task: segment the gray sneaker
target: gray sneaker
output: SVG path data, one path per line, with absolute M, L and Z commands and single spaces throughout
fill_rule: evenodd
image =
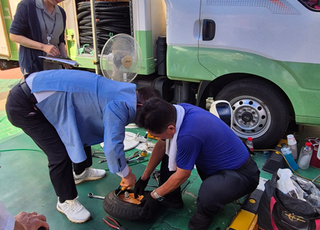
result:
M 101 169 L 96 169 L 89 167 L 90 168 L 86 168 L 84 172 L 79 175 L 76 175 L 73 171 L 74 175 L 75 183 L 76 185 L 86 181 L 98 180 L 102 178 L 106 175 L 106 171 Z
M 59 199 L 58 197 L 58 202 L 56 207 L 58 211 L 66 215 L 66 216 L 71 222 L 76 223 L 83 223 L 89 220 L 91 216 L 88 210 L 86 210 L 84 206 L 77 200 L 79 198 L 77 197 L 73 200 L 66 200 L 65 202 L 61 203 L 60 204 Z

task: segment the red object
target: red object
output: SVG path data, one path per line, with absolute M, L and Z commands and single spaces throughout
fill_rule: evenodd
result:
M 121 226 L 120 225 L 117 221 L 112 218 L 108 216 L 106 216 L 106 218 L 114 223 L 114 224 L 108 222 L 107 220 L 103 218 L 103 220 L 106 224 L 112 228 L 120 230 L 125 230 L 127 229 Z
M 308 143 L 309 141 L 312 145 L 313 151 L 312 156 L 310 162 L 310 166 L 317 168 L 320 168 L 320 160 L 317 158 L 317 154 L 319 146 L 319 138 L 315 138 L 311 137 L 313 138 L 308 138 Z

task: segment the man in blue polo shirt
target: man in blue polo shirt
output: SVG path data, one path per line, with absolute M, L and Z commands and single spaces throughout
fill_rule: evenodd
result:
M 75 185 L 88 180 L 96 180 L 105 176 L 105 170 L 91 168 L 92 159 L 90 146 L 104 142 L 104 151 L 110 172 L 119 175 L 122 179 L 121 185 L 129 188 L 134 186 L 136 178 L 127 165 L 125 155 L 123 142 L 125 135 L 125 126 L 134 121 L 142 103 L 147 99 L 154 96 L 159 96 L 159 92 L 150 87 L 146 87 L 136 90 L 136 84 L 116 82 L 90 72 L 77 70 L 50 70 L 30 74 L 25 81 L 15 86 L 9 93 L 6 106 L 7 115 L 9 120 L 13 125 L 21 128 L 47 155 L 49 163 L 50 178 L 58 198 L 57 210 L 66 215 L 69 220 L 76 223 L 82 223 L 90 219 L 90 214 L 77 200 L 77 191 Z
M 151 218 L 155 213 L 159 204 L 169 207 L 178 208 L 183 206 L 180 190 L 180 186 L 189 178 L 192 170 L 196 167 L 200 176 L 203 181 L 200 188 L 197 203 L 197 210 L 189 222 L 189 228 L 200 230 L 209 228 L 212 219 L 212 215 L 224 208 L 225 204 L 232 202 L 254 191 L 258 185 L 260 172 L 256 164 L 251 157 L 247 148 L 229 127 L 222 121 L 212 114 L 198 107 L 188 104 L 173 105 L 159 98 L 151 98 L 145 102 L 137 119 L 136 123 L 147 130 L 149 134 L 159 138 L 156 144 L 144 173 L 135 185 L 135 195 L 142 194 L 153 171 L 158 164 L 162 161 L 160 172 L 160 186 L 149 194 L 145 195 L 143 208 L 141 215 Z

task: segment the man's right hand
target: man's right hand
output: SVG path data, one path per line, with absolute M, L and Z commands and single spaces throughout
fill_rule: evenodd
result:
M 132 170 L 130 170 L 128 175 L 126 177 L 122 178 L 120 185 L 122 187 L 124 187 L 128 189 L 133 188 L 136 182 L 136 176 L 130 171 Z
M 146 187 L 148 183 L 149 179 L 149 177 L 147 180 L 143 180 L 142 181 L 141 176 L 138 181 L 136 183 L 134 189 L 134 195 L 137 199 L 138 195 L 142 195 L 143 194 Z

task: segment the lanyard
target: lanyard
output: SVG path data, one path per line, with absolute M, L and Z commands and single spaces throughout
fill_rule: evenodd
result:
M 50 43 L 52 36 L 53 33 L 55 28 L 56 22 L 56 14 L 55 14 L 53 27 L 51 32 L 49 35 L 47 25 L 45 20 L 43 11 L 45 10 L 41 10 L 42 15 L 45 26 L 45 29 L 46 31 L 48 44 L 50 44 Z

